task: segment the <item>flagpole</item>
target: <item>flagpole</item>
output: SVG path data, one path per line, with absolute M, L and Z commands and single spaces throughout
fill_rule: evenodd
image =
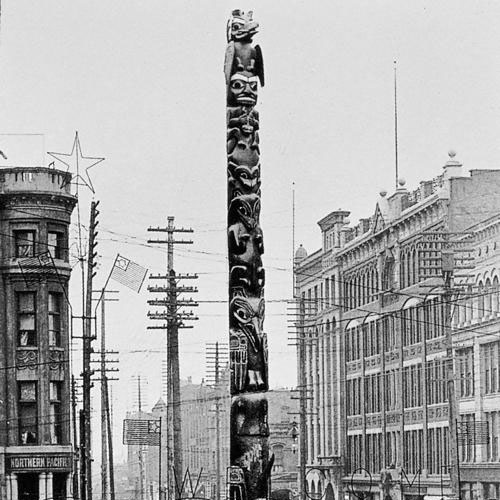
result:
M 159 471 L 158 476 L 159 484 L 158 488 L 159 492 L 159 500 L 161 500 L 162 494 L 162 462 L 161 458 L 162 452 L 162 418 L 160 415 L 159 420 L 159 454 L 158 463 Z
M 109 282 L 114 268 L 117 261 L 121 254 L 117 253 L 116 257 L 110 272 L 108 276 L 104 285 L 101 290 L 101 293 L 98 300 L 97 301 L 95 309 L 95 314 L 102 299 L 105 292 L 107 286 Z
M 397 105 L 397 62 L 395 59 L 394 64 L 394 123 L 395 153 L 395 188 L 398 189 L 399 174 L 398 151 L 398 117 L 397 110 L 398 112 Z

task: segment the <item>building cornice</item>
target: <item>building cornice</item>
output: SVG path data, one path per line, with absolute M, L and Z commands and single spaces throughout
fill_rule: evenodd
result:
M 54 204 L 58 206 L 62 205 L 67 207 L 73 209 L 77 202 L 77 197 L 74 195 L 63 193 L 56 193 L 48 191 L 34 191 L 29 190 L 25 191 L 5 192 L 0 194 L 0 208 L 7 209 L 18 206 L 24 203 L 38 206 L 43 205 L 47 207 Z

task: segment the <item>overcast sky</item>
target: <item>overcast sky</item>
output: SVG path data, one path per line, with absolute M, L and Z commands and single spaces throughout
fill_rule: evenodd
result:
M 198 300 L 221 300 L 200 305 L 195 329 L 181 331 L 181 377 L 200 381 L 205 374 L 204 343 L 227 340 L 226 186 L 224 53 L 226 20 L 233 8 L 253 9 L 262 29 L 256 39 L 264 52 L 266 87 L 260 91 L 258 107 L 261 116 L 262 214 L 265 248 L 267 315 L 265 324 L 270 344 L 270 382 L 272 387 L 296 385 L 294 348 L 287 345 L 286 300 L 292 295 L 292 182 L 296 190 L 296 243 L 303 243 L 310 253 L 320 246 L 318 219 L 338 207 L 352 211 L 351 221 L 372 215 L 380 188 L 394 189 L 394 127 L 393 60 L 398 60 L 399 144 L 400 171 L 410 189 L 440 173 L 449 149 L 453 148 L 466 168 L 497 168 L 500 164 L 500 56 L 500 3 L 491 1 L 337 1 L 259 0 L 237 4 L 225 1 L 43 0 L 3 0 L 0 41 L 0 133 L 42 134 L 25 138 L 25 150 L 11 138 L 0 135 L 0 147 L 15 164 L 47 164 L 52 160 L 42 151 L 69 152 L 78 129 L 84 156 L 104 156 L 107 160 L 90 171 L 101 209 L 99 239 L 100 267 L 96 287 L 104 283 L 117 251 L 157 273 L 166 269 L 166 249 L 147 246 L 147 226 L 166 225 L 166 215 L 175 215 L 177 226 L 192 226 L 194 245 L 179 247 L 175 255 L 176 272 L 200 273 Z M 115 427 L 119 433 L 124 412 L 131 401 L 130 378 L 139 372 L 148 379 L 147 404 L 153 404 L 160 393 L 162 332 L 146 330 L 147 291 L 136 294 L 119 286 L 121 302 L 108 305 L 108 348 L 120 350 L 120 380 L 113 385 Z M 82 221 L 87 225 L 90 193 L 81 192 Z M 79 272 L 74 272 L 72 288 L 78 313 Z

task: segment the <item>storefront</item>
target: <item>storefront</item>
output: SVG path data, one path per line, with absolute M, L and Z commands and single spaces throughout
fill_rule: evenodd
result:
M 38 454 L 6 454 L 6 471 L 7 500 L 66 500 L 71 497 L 71 485 L 72 453 L 52 453 Z

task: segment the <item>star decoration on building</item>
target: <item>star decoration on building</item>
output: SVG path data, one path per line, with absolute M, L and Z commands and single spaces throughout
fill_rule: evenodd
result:
M 48 152 L 49 155 L 67 166 L 67 172 L 71 171 L 76 173 L 71 180 L 65 179 L 60 186 L 62 188 L 71 182 L 78 186 L 87 186 L 94 195 L 95 191 L 88 171 L 96 165 L 102 162 L 105 158 L 83 156 L 80 143 L 78 132 L 76 132 L 74 141 L 71 153 L 62 153 Z M 86 180 L 80 173 L 83 168 L 85 171 Z

